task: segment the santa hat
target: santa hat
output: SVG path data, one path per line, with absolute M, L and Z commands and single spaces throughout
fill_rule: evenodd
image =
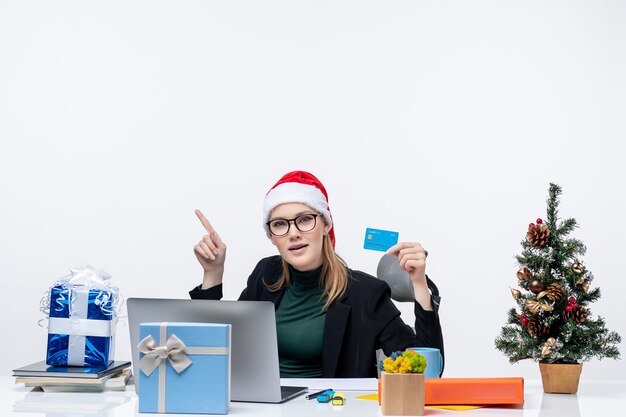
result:
M 273 186 L 265 196 L 263 212 L 263 225 L 268 237 L 271 236 L 267 223 L 273 209 L 281 204 L 288 203 L 302 203 L 307 205 L 323 216 L 329 228 L 329 236 L 334 247 L 335 244 L 334 227 L 332 217 L 328 203 L 328 195 L 322 183 L 313 174 L 303 171 L 294 171 L 286 174 Z

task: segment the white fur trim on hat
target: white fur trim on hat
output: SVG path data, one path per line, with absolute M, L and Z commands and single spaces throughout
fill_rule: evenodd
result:
M 268 237 L 271 236 L 267 223 L 273 209 L 281 204 L 290 203 L 302 203 L 307 205 L 317 212 L 323 215 L 327 225 L 325 229 L 330 230 L 333 224 L 329 209 L 328 202 L 322 192 L 316 186 L 293 182 L 279 184 L 268 192 L 265 198 L 263 212 L 263 225 Z

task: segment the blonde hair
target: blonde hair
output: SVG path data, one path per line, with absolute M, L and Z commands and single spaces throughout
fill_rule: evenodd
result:
M 322 268 L 320 275 L 320 284 L 323 290 L 323 295 L 327 298 L 322 310 L 327 310 L 330 305 L 336 300 L 343 295 L 347 287 L 348 279 L 348 270 L 345 262 L 335 251 L 331 241 L 329 235 L 325 234 L 323 238 L 322 247 L 322 255 L 323 259 Z M 289 265 L 283 258 L 282 263 L 282 274 L 278 281 L 273 284 L 266 286 L 270 291 L 274 292 L 286 287 L 290 280 Z

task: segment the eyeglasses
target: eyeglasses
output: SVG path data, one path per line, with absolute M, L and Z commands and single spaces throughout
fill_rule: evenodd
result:
M 266 223 L 267 224 L 272 235 L 277 236 L 283 236 L 288 233 L 292 222 L 300 232 L 308 232 L 314 229 L 316 225 L 316 218 L 321 214 L 303 214 L 291 219 L 284 219 L 280 218 L 272 220 Z

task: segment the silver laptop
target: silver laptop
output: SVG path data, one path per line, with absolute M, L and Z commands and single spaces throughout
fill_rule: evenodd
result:
M 231 351 L 231 401 L 274 403 L 279 403 L 299 395 L 307 391 L 307 387 L 281 387 L 279 367 L 274 305 L 270 302 L 262 301 L 232 301 L 129 298 L 127 304 L 134 376 L 138 374 L 139 352 L 137 348 L 139 341 L 139 324 L 147 322 L 198 322 L 232 324 Z M 139 378 L 135 378 L 136 390 Z

